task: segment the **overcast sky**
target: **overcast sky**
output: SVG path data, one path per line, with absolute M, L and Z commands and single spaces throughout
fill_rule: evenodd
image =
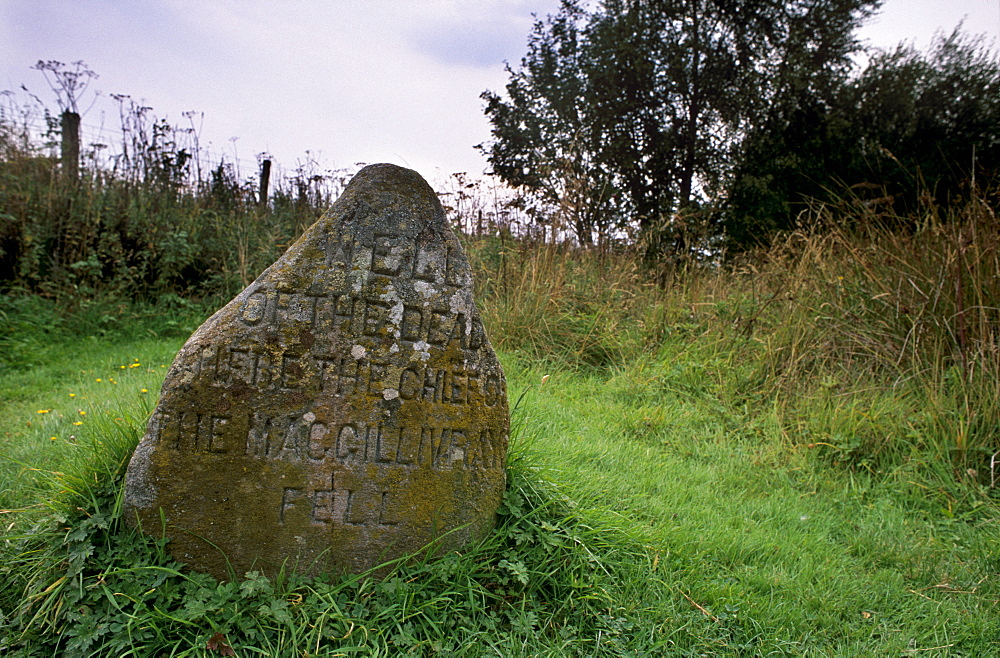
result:
M 100 76 L 90 87 L 102 95 L 82 119 L 85 142 L 104 125 L 109 136 L 118 125 L 117 108 L 108 95 L 125 93 L 153 108 L 156 115 L 176 125 L 188 125 L 183 112 L 205 113 L 198 121 L 202 142 L 212 153 L 240 159 L 244 175 L 251 175 L 258 152 L 268 152 L 287 170 L 311 151 L 325 167 L 352 167 L 355 163 L 391 162 L 416 169 L 433 181 L 460 170 L 479 175 L 487 166 L 473 146 L 488 139 L 489 129 L 479 96 L 484 89 L 501 90 L 507 78 L 503 61 L 520 62 L 535 13 L 540 17 L 557 10 L 556 0 L 0 0 L 0 89 L 18 89 L 22 83 L 55 108 L 54 97 L 39 72 L 29 69 L 37 60 L 83 61 Z M 874 46 L 889 47 L 905 39 L 925 49 L 937 29 L 950 32 L 964 18 L 966 31 L 996 39 L 1000 31 L 1000 0 L 887 0 L 880 16 L 861 33 Z

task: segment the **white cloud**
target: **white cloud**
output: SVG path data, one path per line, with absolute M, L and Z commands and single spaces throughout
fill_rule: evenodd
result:
M 23 82 L 46 100 L 51 97 L 40 74 L 29 69 L 38 59 L 83 60 L 101 76 L 92 88 L 142 99 L 174 124 L 186 124 L 182 111 L 205 112 L 202 144 L 209 142 L 214 153 L 237 154 L 252 168 L 255 154 L 267 150 L 287 169 L 308 151 L 321 153 L 327 165 L 347 166 L 357 162 L 391 161 L 416 168 L 429 177 L 463 170 L 478 174 L 487 165 L 472 146 L 489 138 L 489 125 L 482 113 L 481 91 L 502 89 L 507 80 L 502 61 L 519 64 L 534 18 L 557 11 L 560 0 L 146 0 L 0 0 L 0 88 L 14 89 Z M 967 29 L 996 35 L 1000 20 L 1000 7 L 992 0 L 888 0 L 883 19 L 866 29 L 865 36 L 874 40 L 894 33 L 887 45 L 919 29 L 914 21 L 951 28 L 968 13 Z M 106 99 L 83 118 L 88 125 L 116 125 L 117 108 Z M 916 43 L 923 48 L 934 27 Z

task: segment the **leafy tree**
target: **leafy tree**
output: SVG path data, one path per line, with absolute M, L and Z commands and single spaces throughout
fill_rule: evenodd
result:
M 832 186 L 839 189 L 840 176 L 853 168 L 861 138 L 861 128 L 845 107 L 852 95 L 846 73 L 843 79 L 822 90 L 807 86 L 791 90 L 788 96 L 777 101 L 768 117 L 750 132 L 744 140 L 723 200 L 715 210 L 724 232 L 728 249 L 737 251 L 768 242 L 776 232 L 793 228 L 799 215 L 811 199 L 827 199 Z
M 968 198 L 973 173 L 984 190 L 997 182 L 996 162 L 1000 161 L 1000 64 L 979 38 L 968 37 L 958 29 L 948 36 L 940 35 L 926 54 L 904 45 L 873 55 L 865 69 L 856 75 L 833 79 L 825 87 L 802 87 L 787 103 L 776 103 L 768 119 L 746 138 L 722 213 L 729 246 L 738 248 L 766 240 L 777 231 L 792 228 L 801 209 L 812 199 L 835 202 L 839 197 L 868 194 L 869 205 L 877 201 L 900 217 L 931 201 L 942 206 Z
M 574 232 L 583 242 L 588 242 L 594 231 L 606 230 L 613 221 L 616 191 L 612 186 L 612 173 L 606 163 L 599 161 L 590 146 L 593 141 L 587 130 L 589 111 L 584 72 L 580 25 L 587 14 L 573 2 L 565 2 L 557 15 L 536 23 L 529 39 L 528 52 L 517 72 L 508 66 L 511 78 L 506 87 L 508 100 L 490 91 L 483 92 L 487 114 L 493 124 L 493 143 L 478 147 L 486 152 L 495 173 L 512 186 L 529 190 L 545 205 L 559 209 L 558 217 L 550 218 L 536 214 L 536 221 L 552 221 Z
M 565 0 L 557 15 L 536 23 L 520 68 L 510 70 L 506 98 L 488 91 L 483 94 L 494 139 L 481 146 L 497 174 L 509 184 L 527 189 L 560 211 L 556 213 L 584 243 L 607 232 L 637 226 L 644 231 L 676 225 L 693 217 L 702 223 L 708 215 L 698 209 L 721 196 L 741 140 L 767 118 L 770 105 L 801 87 L 815 84 L 827 71 L 846 66 L 846 56 L 858 46 L 851 37 L 854 28 L 880 4 L 879 0 L 604 0 L 590 13 L 575 0 Z M 680 234 L 659 243 L 664 250 L 683 251 L 692 248 Z
M 974 175 L 980 175 L 979 181 L 985 188 L 997 179 L 996 163 L 1000 161 L 1000 61 L 986 46 L 982 38 L 965 35 L 960 27 L 947 36 L 939 35 L 925 55 L 906 45 L 876 56 L 854 84 L 851 108 L 857 108 L 856 122 L 865 128 L 863 134 L 864 160 L 859 163 L 848 182 L 864 180 L 882 184 L 886 193 L 895 199 L 895 210 L 902 213 L 913 210 L 920 202 L 920 196 L 930 193 L 939 205 L 968 199 L 969 184 Z

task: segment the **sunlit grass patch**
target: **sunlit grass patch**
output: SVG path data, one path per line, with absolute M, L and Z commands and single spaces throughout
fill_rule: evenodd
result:
M 5 385 L 0 392 L 0 405 L 4 418 L 0 435 L 0 503 L 0 508 L 14 508 L 34 504 L 32 497 L 42 471 L 64 471 L 66 463 L 78 458 L 70 446 L 89 439 L 104 429 L 96 420 L 111 407 L 151 406 L 156 401 L 149 391 L 158 391 L 166 369 L 158 366 L 169 364 L 179 344 L 150 340 L 130 344 L 129 352 L 149 355 L 142 360 L 149 365 L 119 371 L 122 360 L 118 346 L 95 343 L 82 350 L 59 345 L 53 346 L 46 365 L 27 371 L 5 373 Z

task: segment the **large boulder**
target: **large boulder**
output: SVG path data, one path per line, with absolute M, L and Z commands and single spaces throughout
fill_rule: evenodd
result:
M 504 488 L 509 415 L 505 377 L 475 308 L 470 267 L 434 192 L 416 172 L 391 165 L 370 165 L 357 174 L 331 209 L 249 287 L 206 321 L 184 345 L 167 374 L 156 409 L 128 467 L 124 514 L 147 534 L 168 536 L 171 555 L 195 569 L 223 578 L 257 569 L 272 575 L 283 567 L 302 573 L 359 573 L 411 552 L 452 550 L 490 531 Z

